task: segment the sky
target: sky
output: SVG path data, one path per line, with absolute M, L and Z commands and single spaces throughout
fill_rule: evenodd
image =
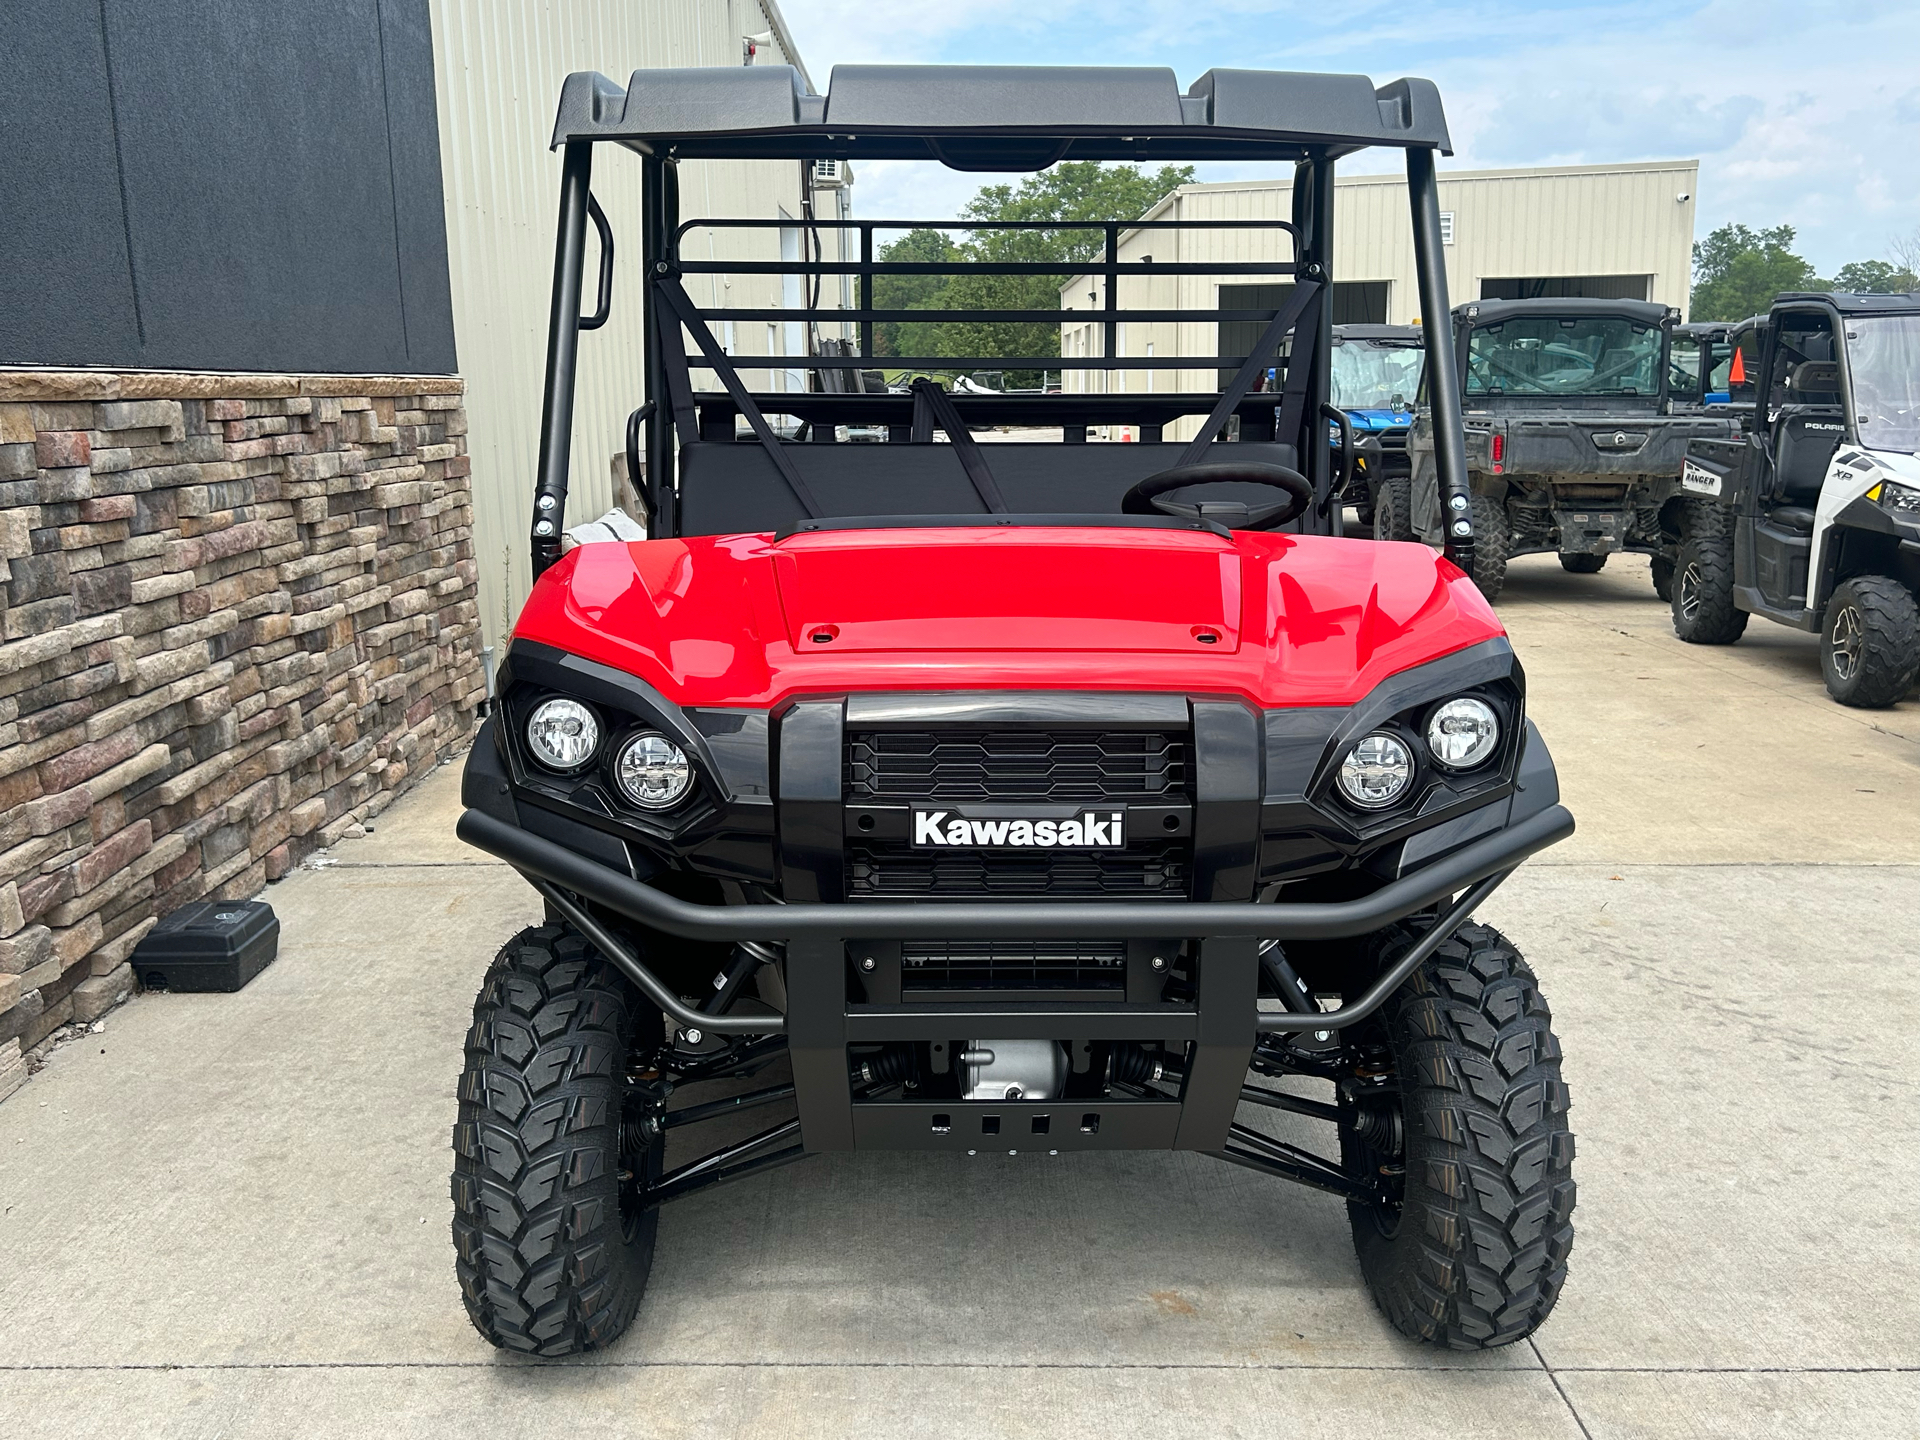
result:
M 944 4 L 902 4 L 879 0 L 779 0 L 816 88 L 824 89 L 834 63 L 1109 64 L 1171 66 L 1183 88 L 1213 67 L 1365 73 L 1379 83 L 1410 74 L 1439 85 L 1456 151 L 1443 170 L 1698 158 L 1697 239 L 1724 222 L 1794 226 L 1798 249 L 1825 277 L 1850 260 L 1886 258 L 1890 240 L 1920 231 L 1920 4 L 1765 0 L 1635 0 L 1427 5 L 1357 0 L 1338 5 L 1251 0 L 950 0 Z M 868 215 L 948 219 L 981 181 L 931 166 L 875 163 L 856 168 L 856 210 Z M 1398 170 L 1398 157 L 1373 150 L 1343 162 L 1343 174 Z M 1202 179 L 1236 179 L 1254 167 L 1203 167 Z

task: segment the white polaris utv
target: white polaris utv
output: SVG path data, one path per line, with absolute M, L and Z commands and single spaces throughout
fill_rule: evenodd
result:
M 1680 487 L 1686 500 L 1672 601 L 1674 630 L 1690 644 L 1729 644 L 1741 636 L 1751 613 L 1820 635 L 1823 672 L 1830 695 L 1847 706 L 1885 707 L 1904 699 L 1920 671 L 1920 444 L 1920 295 L 1796 294 L 1779 295 L 1765 322 L 1744 333 L 1743 368 L 1753 379 L 1750 403 L 1743 407 L 1744 433 L 1730 440 L 1695 440 L 1689 447 Z

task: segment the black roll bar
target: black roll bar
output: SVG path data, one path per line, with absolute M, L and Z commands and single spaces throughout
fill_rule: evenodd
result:
M 679 240 L 694 227 L 776 228 L 780 220 L 748 217 L 680 220 L 677 165 L 653 151 L 642 155 L 642 256 L 644 272 L 654 280 L 692 273 L 851 274 L 858 278 L 858 304 L 852 311 L 778 310 L 779 320 L 834 321 L 857 326 L 862 354 L 804 356 L 807 369 L 845 371 L 873 368 L 873 325 L 897 315 L 873 306 L 875 275 L 925 273 L 1086 274 L 1104 278 L 1104 295 L 1093 311 L 992 312 L 992 322 L 1045 323 L 1082 315 L 1104 331 L 1103 354 L 1087 356 L 889 356 L 891 366 L 936 372 L 987 369 L 1116 371 L 1236 367 L 1247 356 L 1122 356 L 1115 354 L 1119 320 L 1187 322 L 1271 318 L 1271 311 L 1121 310 L 1118 297 L 1119 278 L 1192 274 L 1290 274 L 1331 287 L 1333 161 L 1326 153 L 1311 154 L 1295 163 L 1293 219 L 1193 221 L 926 221 L 814 219 L 814 228 L 852 229 L 860 238 L 858 261 L 682 260 Z M 565 519 L 579 331 L 603 326 L 610 316 L 614 252 L 612 226 L 591 193 L 591 140 L 565 143 L 532 532 L 532 562 L 536 576 L 558 558 Z M 1433 151 L 1413 145 L 1407 161 L 1419 294 L 1426 326 L 1427 368 L 1446 556 L 1470 570 L 1473 538 L 1458 377 L 1446 354 L 1451 331 Z M 874 232 L 916 228 L 1024 231 L 1086 230 L 1103 236 L 1099 257 L 1070 262 L 881 262 L 874 258 Z M 1118 260 L 1121 232 L 1189 229 L 1285 230 L 1295 241 L 1292 262 Z M 646 426 L 644 467 L 649 533 L 677 533 L 673 427 L 657 423 Z M 1295 342 L 1289 367 L 1309 359 L 1302 415 L 1306 438 L 1313 441 L 1327 397 L 1332 306 L 1322 306 L 1311 347 Z M 1325 444 L 1308 442 L 1302 459 L 1315 488 L 1314 528 L 1339 533 L 1338 480 Z M 665 344 L 680 345 L 680 327 L 650 313 L 645 328 L 644 380 L 648 397 L 661 394 Z M 580 315 L 586 224 L 591 219 L 601 241 L 596 306 L 592 315 Z M 738 312 L 693 311 L 698 318 L 750 318 L 777 313 L 756 307 Z M 699 354 L 675 362 L 712 370 L 711 357 Z M 909 312 L 915 321 L 947 318 L 946 312 Z M 638 434 L 629 434 L 629 461 L 639 456 Z M 1255 420 L 1255 436 L 1272 434 L 1272 423 Z M 976 323 L 989 318 L 981 312 L 955 312 Z
M 589 210 L 592 155 L 591 143 L 577 142 L 565 146 L 555 257 L 531 541 L 533 569 L 536 577 L 559 557 L 569 479 L 571 433 L 577 357 L 586 224 Z M 610 295 L 611 232 L 604 234 L 603 268 Z
M 1411 146 L 1407 151 L 1408 184 L 1415 248 L 1415 261 L 1427 358 L 1426 369 L 1439 497 L 1443 513 L 1443 554 L 1462 570 L 1472 573 L 1474 549 L 1470 492 L 1465 453 L 1460 387 L 1452 349 L 1452 318 L 1449 304 L 1433 151 Z

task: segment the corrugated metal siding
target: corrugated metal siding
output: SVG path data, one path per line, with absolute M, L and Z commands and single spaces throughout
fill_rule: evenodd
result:
M 756 0 L 431 0 L 454 319 L 460 365 L 466 378 L 482 620 L 490 644 L 504 640 L 532 582 L 527 555 L 561 161 L 548 147 L 562 79 L 573 71 L 596 69 L 622 82 L 635 68 L 738 65 L 743 35 L 782 29 Z M 606 327 L 581 335 L 568 523 L 595 518 L 613 505 L 611 458 L 622 446 L 626 416 L 642 402 L 638 158 L 607 146 L 597 153 L 593 189 L 615 230 L 614 312 Z M 683 167 L 683 215 L 800 215 L 799 166 L 779 162 L 707 162 Z M 694 276 L 688 286 L 697 304 L 779 305 L 779 278 Z M 778 258 L 778 231 L 721 233 L 709 254 Z M 741 323 L 736 352 L 765 353 L 766 325 Z M 760 63 L 799 63 L 776 43 Z M 591 297 L 596 250 L 590 237 L 586 287 Z
M 1644 275 L 1650 277 L 1648 298 L 1684 310 L 1688 302 L 1698 161 L 1448 173 L 1440 177 L 1440 208 L 1453 214 L 1454 243 L 1446 247 L 1449 295 L 1454 304 L 1480 296 L 1480 281 L 1494 277 Z M 1419 315 L 1409 204 L 1403 177 L 1336 176 L 1334 280 L 1388 282 L 1388 321 L 1411 324 Z M 1289 219 L 1292 189 L 1287 181 L 1239 182 L 1182 187 L 1153 218 L 1178 220 Z M 1178 235 L 1178 253 L 1167 258 L 1168 232 L 1139 231 L 1122 239 L 1122 259 L 1143 256 L 1205 262 L 1289 258 L 1289 240 L 1283 231 L 1189 231 Z M 1135 325 L 1126 326 L 1126 354 L 1214 354 L 1215 326 Z M 1179 277 L 1179 308 L 1217 309 L 1220 283 L 1255 283 L 1256 276 Z M 1213 370 L 1184 370 L 1159 382 L 1186 391 L 1212 391 L 1218 384 Z M 1063 344 L 1088 344 L 1074 353 L 1098 353 L 1099 326 L 1063 325 Z M 1064 307 L 1098 308 L 1085 297 L 1099 282 L 1081 277 L 1063 287 Z M 1161 280 L 1122 282 L 1121 304 L 1145 304 L 1136 290 L 1152 285 L 1155 305 L 1168 295 Z M 1141 372 L 1119 372 L 1113 388 L 1145 387 Z M 1194 434 L 1199 421 L 1191 417 L 1168 430 L 1171 437 Z M 1104 389 L 1102 373 L 1085 371 L 1089 388 Z

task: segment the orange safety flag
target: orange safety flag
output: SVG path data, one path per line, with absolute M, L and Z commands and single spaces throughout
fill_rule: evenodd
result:
M 1737 385 L 1746 383 L 1746 375 L 1744 365 L 1743 352 L 1736 348 L 1729 374 L 1729 385 Z

